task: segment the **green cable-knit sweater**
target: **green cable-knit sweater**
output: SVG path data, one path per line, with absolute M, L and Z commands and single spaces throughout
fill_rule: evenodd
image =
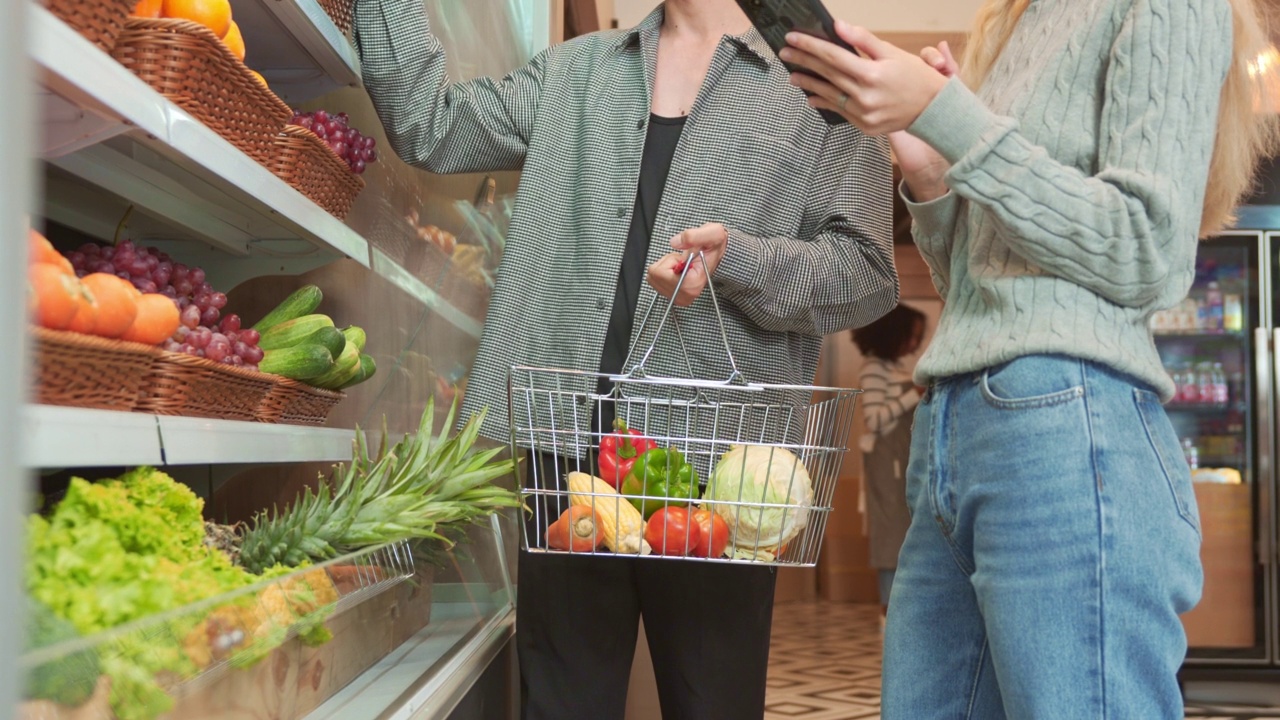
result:
M 1178 303 L 1190 289 L 1221 91 L 1232 56 L 1232 14 L 1227 0 L 1034 0 L 978 94 L 956 80 L 950 82 L 909 130 L 933 146 L 953 165 L 945 179 L 952 192 L 927 204 L 907 203 L 914 220 L 913 235 L 946 302 L 937 333 L 916 371 L 920 383 L 987 368 L 1030 354 L 1063 354 L 1104 363 L 1154 387 L 1167 401 L 1175 387 L 1160 363 L 1147 323 L 1153 313 Z

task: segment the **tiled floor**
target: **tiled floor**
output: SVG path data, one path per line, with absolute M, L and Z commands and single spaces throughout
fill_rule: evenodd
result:
M 775 608 L 765 720 L 879 720 L 881 653 L 878 607 L 871 605 L 823 603 L 789 603 Z M 1188 708 L 1188 717 L 1200 720 L 1280 720 L 1276 717 L 1255 715 L 1246 711 L 1211 714 Z

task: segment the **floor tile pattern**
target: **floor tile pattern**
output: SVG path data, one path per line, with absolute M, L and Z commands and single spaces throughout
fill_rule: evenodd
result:
M 765 720 L 879 720 L 881 653 L 879 608 L 873 605 L 828 603 L 787 603 L 776 606 L 773 624 Z M 1188 707 L 1187 718 L 1198 720 L 1280 720 L 1272 715 L 1259 715 L 1246 708 L 1219 708 L 1209 709 Z

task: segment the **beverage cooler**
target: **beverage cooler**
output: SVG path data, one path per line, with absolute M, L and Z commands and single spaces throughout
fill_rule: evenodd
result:
M 1280 676 L 1280 590 L 1277 571 L 1276 476 L 1280 442 L 1275 393 L 1280 381 L 1280 332 L 1275 321 L 1280 315 L 1273 288 L 1280 279 L 1280 231 L 1233 230 L 1200 245 L 1195 281 L 1188 298 L 1180 305 L 1157 315 L 1152 322 L 1157 349 L 1178 390 L 1167 409 L 1191 469 L 1202 523 L 1205 582 L 1202 602 L 1183 618 L 1190 646 L 1183 672 L 1184 683 L 1245 681 L 1273 685 Z M 1241 220 L 1251 226 L 1280 228 L 1280 215 L 1252 207 Z M 1271 699 L 1248 704 L 1280 704 Z

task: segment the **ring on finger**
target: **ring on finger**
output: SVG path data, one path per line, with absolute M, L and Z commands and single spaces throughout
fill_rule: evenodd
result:
M 841 93 L 838 101 L 838 105 L 842 110 L 846 109 L 846 105 L 850 97 L 845 93 Z

